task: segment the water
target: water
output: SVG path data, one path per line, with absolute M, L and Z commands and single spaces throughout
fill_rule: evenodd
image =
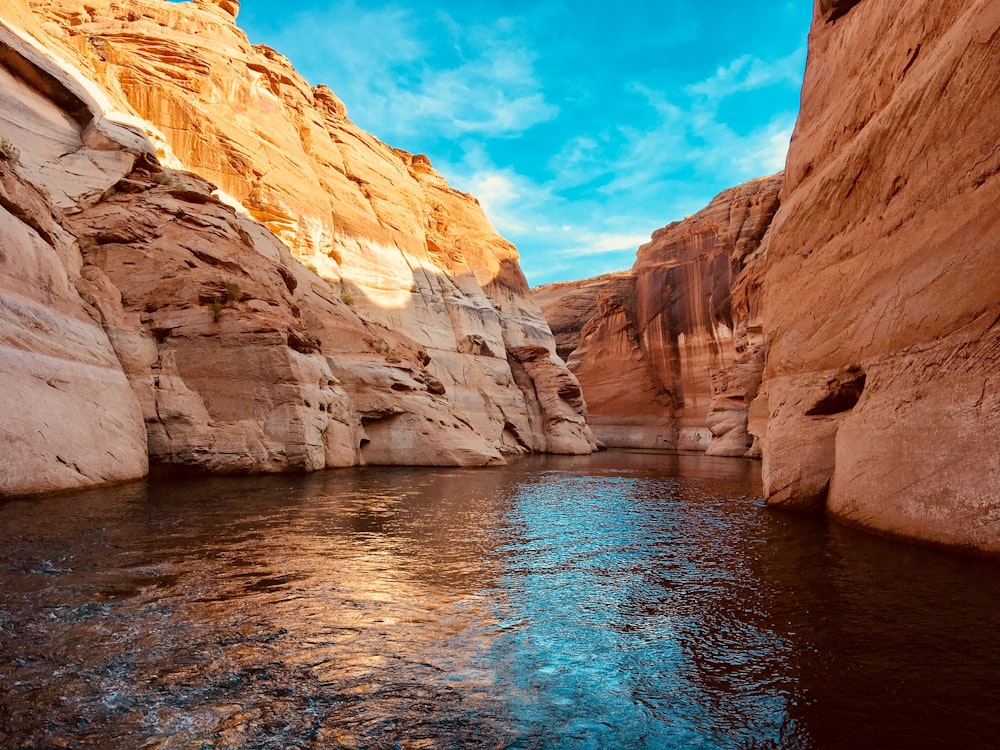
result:
M 152 483 L 0 505 L 0 748 L 886 748 L 997 747 L 1000 743 L 1000 566 L 874 538 L 815 519 L 785 515 L 762 508 L 756 465 L 734 460 L 613 452 L 589 458 L 532 458 L 498 470 L 364 469 L 305 476 Z

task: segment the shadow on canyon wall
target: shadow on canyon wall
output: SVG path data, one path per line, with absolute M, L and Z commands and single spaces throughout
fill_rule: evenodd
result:
M 210 182 L 189 173 L 164 167 L 155 156 L 164 149 L 132 118 L 117 115 L 83 80 L 10 31 L 3 30 L 4 96 L 19 117 L 5 117 L 18 158 L 4 163 L 4 207 L 25 241 L 4 258 L 13 278 L 27 283 L 6 289 L 7 311 L 24 302 L 36 316 L 60 309 L 50 335 L 58 339 L 69 327 L 88 328 L 87 351 L 59 349 L 62 371 L 102 350 L 102 383 L 66 381 L 57 400 L 39 388 L 33 363 L 15 373 L 22 387 L 8 389 L 8 398 L 22 399 L 33 390 L 31 411 L 4 438 L 13 444 L 32 434 L 44 445 L 22 444 L 19 451 L 30 459 L 23 472 L 7 478 L 5 492 L 54 489 L 143 475 L 146 454 L 160 467 L 230 472 L 304 470 L 360 463 L 465 465 L 502 462 L 504 454 L 537 451 L 580 453 L 594 450 L 578 385 L 555 355 L 550 332 L 538 310 L 521 294 L 527 287 L 515 260 L 500 258 L 491 274 L 466 268 L 449 276 L 427 255 L 421 260 L 391 245 L 380 250 L 397 258 L 389 287 L 351 282 L 346 275 L 326 281 L 300 264 L 273 234 L 225 201 Z M 76 402 L 105 407 L 117 429 L 105 429 L 97 442 L 80 440 L 91 415 Z M 40 355 L 38 340 L 15 334 L 11 343 L 29 360 Z M 60 282 L 57 305 L 50 281 L 31 276 L 40 256 Z M 370 239 L 343 237 L 339 241 L 364 255 Z M 128 466 L 122 466 L 122 432 L 127 433 Z M 52 126 L 53 117 L 67 113 L 72 125 Z M 49 463 L 67 470 L 35 470 Z M 133 394 L 123 395 L 124 374 Z M 23 333 L 24 319 L 9 322 Z

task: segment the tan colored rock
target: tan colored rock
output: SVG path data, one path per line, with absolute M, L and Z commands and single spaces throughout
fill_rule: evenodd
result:
M 545 435 L 546 443 L 540 448 L 546 452 L 560 454 L 577 454 L 581 443 L 588 446 L 590 452 L 598 448 L 585 418 L 586 410 L 581 387 L 577 379 L 547 347 L 535 344 L 510 347 L 508 351 L 509 359 L 516 380 L 520 381 L 524 390 L 533 389 L 537 395 L 537 409 L 532 409 L 529 415 L 532 419 L 533 432 Z
M 648 350 L 659 353 L 653 360 L 661 381 L 674 393 L 679 412 L 677 447 L 682 450 L 709 449 L 713 436 L 708 417 L 710 410 L 729 411 L 737 407 L 744 412 L 749 405 L 742 392 L 730 391 L 730 381 L 752 379 L 726 376 L 718 395 L 712 376 L 737 365 L 752 365 L 758 354 L 746 356 L 747 342 L 736 345 L 752 321 L 735 318 L 731 292 L 748 260 L 757 251 L 778 206 L 778 195 L 782 179 L 780 175 L 754 180 L 721 193 L 703 211 L 655 232 L 650 243 L 640 248 L 633 271 L 637 277 L 638 316 L 643 322 L 642 339 Z M 712 407 L 717 395 L 726 400 L 727 405 Z
M 578 386 L 557 357 L 550 330 L 529 298 L 515 248 L 496 234 L 474 199 L 451 189 L 425 158 L 391 149 L 352 125 L 337 98 L 325 87 L 310 89 L 277 52 L 251 46 L 233 24 L 237 3 L 38 3 L 33 12 L 16 0 L 5 0 L 0 9 L 0 96 L 6 105 L 0 117 L 20 156 L 24 176 L 53 201 L 51 217 L 67 239 L 53 244 L 66 275 L 79 290 L 70 305 L 91 315 L 96 347 L 112 345 L 106 379 L 133 389 L 107 416 L 109 445 L 147 432 L 149 456 L 159 464 L 220 472 L 301 471 L 360 463 L 477 465 L 503 462 L 502 454 L 542 450 L 579 453 L 595 449 Z M 83 479 L 8 483 L 15 494 L 142 475 L 147 441 L 142 435 L 142 466 L 117 473 L 76 460 L 70 463 Z M 97 356 L 72 348 L 92 344 L 68 336 L 67 362 Z M 30 379 L 11 388 L 7 401 L 22 401 L 34 386 Z M 6 208 L 21 218 L 34 210 L 17 195 Z M 26 368 L 9 353 L 0 364 L 13 373 Z M 17 339 L 20 322 L 12 320 L 0 333 Z M 176 169 L 188 165 L 226 188 Z M 528 347 L 528 367 L 507 350 Z M 76 384 L 65 405 L 87 397 Z M 316 272 L 298 263 L 275 232 Z M 44 465 L 47 453 L 26 442 Z
M 87 87 L 74 79 L 59 80 L 59 67 L 18 35 L 0 26 L 0 129 L 6 142 L 0 162 L 0 371 L 4 385 L 0 397 L 0 449 L 6 458 L 0 468 L 0 495 L 11 495 L 82 487 L 144 476 L 148 467 L 145 432 L 140 409 L 97 314 L 80 296 L 83 260 L 76 238 L 59 224 L 58 196 L 31 183 L 27 176 L 44 165 L 65 182 L 67 174 L 83 173 L 91 185 L 104 185 L 119 168 L 130 166 L 140 154 L 124 145 L 112 153 L 90 147 L 95 132 L 120 136 L 127 145 L 136 142 L 137 135 L 111 123 L 94 120 Z M 67 115 L 61 104 L 75 103 Z
M 495 232 L 474 198 L 451 188 L 425 157 L 392 149 L 350 123 L 342 103 L 326 86 L 310 87 L 282 55 L 266 47 L 250 45 L 242 32 L 209 2 L 194 6 L 149 0 L 81 4 L 73 0 L 34 3 L 35 12 L 48 19 L 49 42 L 77 61 L 125 110 L 130 108 L 166 136 L 160 158 L 204 176 L 283 240 L 296 256 L 342 292 L 358 313 L 414 342 L 429 355 L 431 376 L 445 388 L 444 397 L 497 450 L 541 450 L 553 435 L 531 433 L 528 423 L 535 390 L 521 391 L 505 355 L 507 346 L 540 345 L 555 353 L 555 345 L 544 318 L 529 297 L 514 247 Z M 594 439 L 583 435 L 574 451 L 591 451 Z M 84 10 L 89 21 L 67 25 L 66 18 L 81 18 Z M 512 447 L 510 423 L 522 437 Z
M 865 0 L 855 3 L 822 2 L 813 25 L 800 116 L 792 142 L 781 209 L 772 227 L 766 285 L 767 388 L 770 414 L 765 449 L 765 482 L 771 503 L 801 505 L 829 482 L 827 510 L 838 519 L 886 533 L 1000 555 L 1000 467 L 996 447 L 1000 434 L 997 398 L 1000 342 L 1000 267 L 997 263 L 1000 224 L 1000 6 L 990 0 L 956 0 L 930 6 L 914 1 Z M 837 413 L 810 415 L 809 383 L 828 383 L 851 365 L 866 373 L 864 388 L 853 406 L 846 399 Z M 836 434 L 814 444 L 817 423 Z
M 74 241 L 54 220 L 50 202 L 17 174 L 18 166 L 0 157 L 0 381 L 4 384 L 0 391 L 0 496 L 75 488 L 142 477 L 147 471 L 146 435 L 139 406 L 120 367 L 109 339 L 75 289 L 81 257 Z
M 179 173 L 169 176 L 169 184 L 159 185 L 157 179 L 164 172 L 130 172 L 125 192 L 115 190 L 99 203 L 67 218 L 67 224 L 82 241 L 88 273 L 95 282 L 93 293 L 116 340 L 128 339 L 134 348 L 119 355 L 138 393 L 144 394 L 151 460 L 161 463 L 222 472 L 314 470 L 326 467 L 325 434 L 332 418 L 349 423 L 345 394 L 338 389 L 317 342 L 297 315 L 289 282 L 293 260 L 286 250 L 277 264 L 258 250 L 232 210 L 212 199 L 208 183 Z M 101 298 L 97 285 L 105 277 L 118 292 L 117 298 Z M 149 349 L 156 353 L 141 360 L 131 354 Z M 284 251 L 274 240 L 270 251 Z

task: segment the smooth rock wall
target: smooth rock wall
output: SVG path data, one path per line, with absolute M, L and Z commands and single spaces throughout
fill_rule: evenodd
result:
M 77 293 L 79 249 L 53 218 L 50 204 L 34 187 L 19 178 L 8 160 L 0 159 L 0 344 L 0 453 L 4 456 L 0 482 L 0 496 L 74 488 L 141 477 L 147 471 L 146 436 L 138 404 L 103 328 Z
M 837 519 L 884 533 L 996 554 L 1000 553 L 1000 228 L 1000 7 L 994 0 L 950 0 L 932 5 L 916 1 L 864 0 L 852 3 L 821 2 L 813 26 L 800 115 L 788 160 L 782 207 L 772 227 L 766 276 L 767 412 L 763 478 L 770 503 L 794 507 L 824 507 Z

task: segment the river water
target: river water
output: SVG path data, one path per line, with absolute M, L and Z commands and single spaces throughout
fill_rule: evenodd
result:
M 810 518 L 786 515 L 762 507 L 757 465 L 739 460 L 615 451 L 584 458 L 530 458 L 496 470 L 369 468 L 303 476 L 153 482 L 0 505 L 0 748 L 887 748 L 998 747 L 1000 734 L 1000 566 L 884 540 Z

